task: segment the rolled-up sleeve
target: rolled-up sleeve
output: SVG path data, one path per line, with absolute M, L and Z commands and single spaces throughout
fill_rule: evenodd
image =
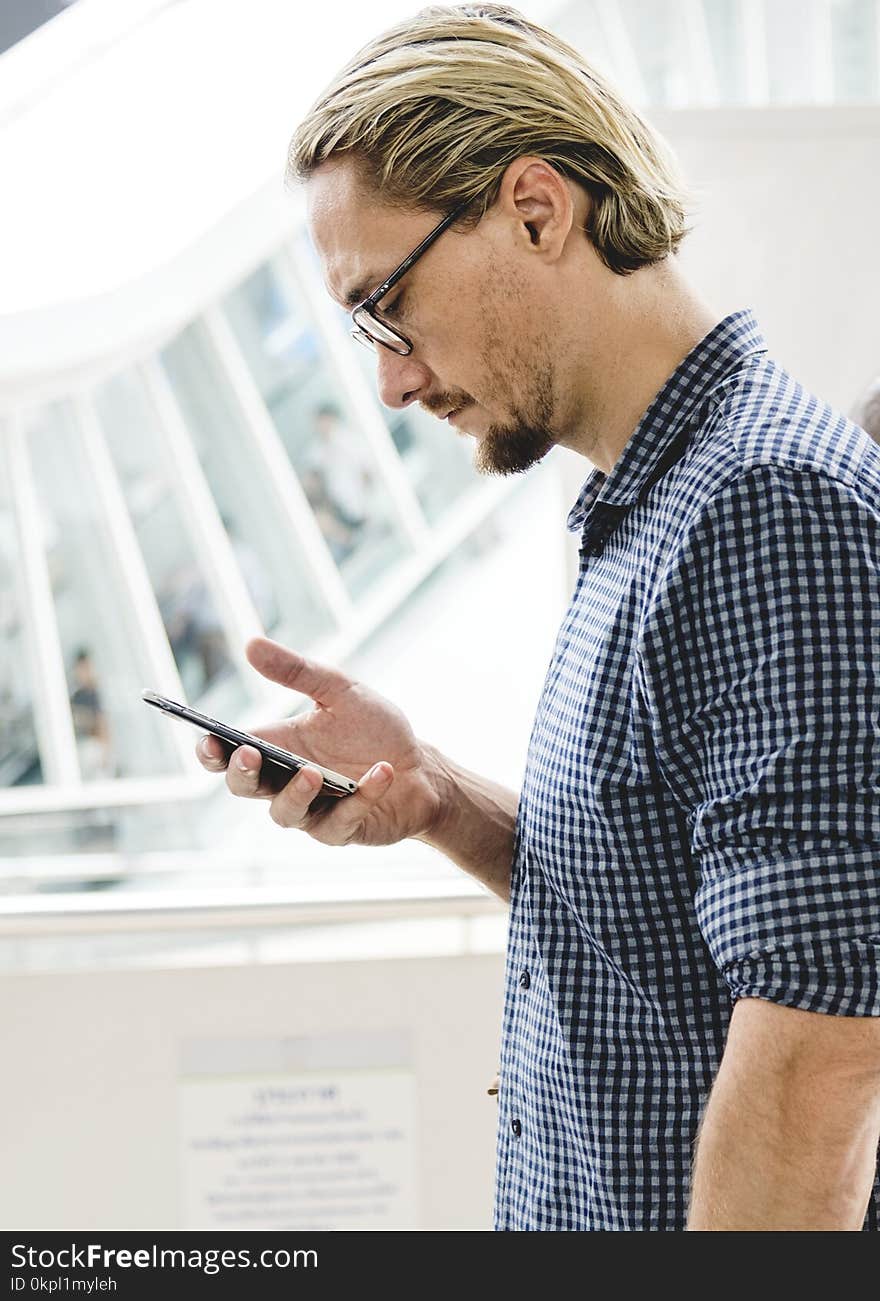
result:
M 839 1015 L 880 1015 L 880 518 L 854 487 L 821 472 L 764 465 L 743 472 L 717 492 L 693 518 L 656 583 L 640 633 L 636 679 L 661 777 L 686 815 L 700 881 L 694 901 L 699 928 L 734 997 L 750 996 Z

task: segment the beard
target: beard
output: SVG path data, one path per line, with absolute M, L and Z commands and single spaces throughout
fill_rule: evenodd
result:
M 544 458 L 554 445 L 554 357 L 548 341 L 547 325 L 538 334 L 527 326 L 536 320 L 522 294 L 511 287 L 510 279 L 499 268 L 491 266 L 484 294 L 484 330 L 481 361 L 490 392 L 508 395 L 510 419 L 490 426 L 477 441 L 474 453 L 474 465 L 479 474 L 508 476 L 525 472 Z
M 532 427 L 526 424 L 519 423 L 513 426 L 492 426 L 477 445 L 474 455 L 474 465 L 478 472 L 485 475 L 509 476 L 526 471 L 542 460 L 554 445 L 554 441 L 545 429 Z
M 515 406 L 510 421 L 492 425 L 475 440 L 474 465 L 479 474 L 507 476 L 525 472 L 543 459 L 557 442 L 551 430 L 553 417 L 553 382 L 551 365 L 547 364 L 535 367 L 529 385 L 529 398 Z M 463 390 L 456 389 L 433 398 L 422 406 L 434 414 L 453 409 L 460 409 L 473 403 L 474 399 Z M 488 348 L 485 354 L 486 371 L 496 392 L 510 388 L 490 362 L 498 353 Z M 521 358 L 513 370 L 521 376 L 527 374 L 525 358 Z
M 511 423 L 492 425 L 478 441 L 474 453 L 474 465 L 478 472 L 485 475 L 508 476 L 525 472 L 543 459 L 556 443 L 550 431 L 552 416 L 552 386 L 547 372 L 543 372 L 526 409 L 515 410 Z
M 482 340 L 478 351 L 485 392 L 494 406 L 498 400 L 511 414 L 503 423 L 495 423 L 475 437 L 474 467 L 482 475 L 512 476 L 526 471 L 544 458 L 558 440 L 553 433 L 556 391 L 556 359 L 550 343 L 553 322 L 545 322 L 542 330 L 535 331 L 536 313 L 500 266 L 491 260 L 486 266 L 485 279 L 480 296 Z M 422 404 L 435 414 L 465 407 L 476 400 L 465 390 L 455 388 Z

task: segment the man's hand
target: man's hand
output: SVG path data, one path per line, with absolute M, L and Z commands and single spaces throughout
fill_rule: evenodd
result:
M 689 1229 L 727 1231 L 861 1230 L 875 1176 L 880 1125 L 880 1018 L 836 1016 L 803 1011 L 752 998 L 738 1000 L 734 1009 L 723 1060 L 704 1116 L 697 1149 Z
M 359 781 L 358 793 L 341 798 L 321 796 L 322 777 L 314 766 L 305 767 L 280 791 L 261 781 L 261 754 L 252 746 L 240 746 L 228 760 L 221 741 L 208 735 L 196 747 L 200 762 L 211 771 L 226 769 L 226 785 L 235 796 L 268 800 L 270 817 L 282 827 L 301 829 L 323 843 L 337 845 L 349 844 L 388 845 L 409 837 L 428 835 L 440 811 L 440 774 L 399 709 L 376 693 L 333 668 L 317 664 L 269 640 L 258 637 L 245 648 L 249 661 L 264 677 L 312 698 L 314 710 L 254 731 L 257 736 Z
M 415 837 L 437 848 L 503 900 L 508 900 L 518 794 L 449 761 L 433 747 L 419 741 L 401 711 L 380 695 L 335 669 L 305 658 L 268 639 L 256 638 L 245 647 L 250 664 L 266 678 L 312 698 L 314 710 L 254 731 L 258 737 L 359 781 L 358 793 L 338 798 L 321 795 L 322 778 L 316 767 L 305 766 L 281 791 L 260 779 L 261 755 L 253 746 L 241 746 L 228 758 L 220 740 L 207 736 L 197 746 L 198 760 L 212 772 L 226 771 L 226 784 L 235 796 L 267 800 L 271 818 L 282 827 L 297 828 L 325 844 L 387 845 Z

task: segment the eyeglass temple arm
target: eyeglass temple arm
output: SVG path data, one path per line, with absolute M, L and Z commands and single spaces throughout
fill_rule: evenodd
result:
M 367 308 L 375 306 L 388 291 L 396 284 L 423 253 L 465 210 L 473 200 L 469 199 L 455 207 L 423 240 L 400 265 L 385 282 L 384 282 L 358 306 Z

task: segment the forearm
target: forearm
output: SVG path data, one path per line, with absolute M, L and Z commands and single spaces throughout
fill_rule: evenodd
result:
M 757 1062 L 726 1054 L 704 1116 L 696 1152 L 689 1230 L 783 1231 L 859 1230 L 862 1226 L 875 1175 L 880 1117 L 876 1085 L 863 1078 L 772 1058 Z
M 479 881 L 505 902 L 509 900 L 515 826 L 519 795 L 510 789 L 459 766 L 431 746 L 425 746 L 434 768 L 438 794 L 438 812 L 429 830 L 417 838 L 437 849 L 452 860 L 456 865 Z

